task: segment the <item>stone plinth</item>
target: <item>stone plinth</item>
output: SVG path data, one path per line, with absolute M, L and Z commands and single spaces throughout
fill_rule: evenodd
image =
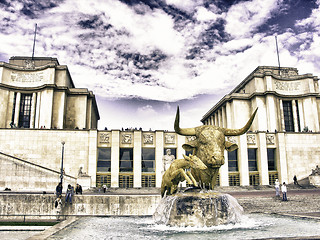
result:
M 239 221 L 243 211 L 242 207 L 238 203 L 236 199 L 229 195 L 210 191 L 206 192 L 192 192 L 180 193 L 172 196 L 168 196 L 162 199 L 153 216 L 156 223 L 161 224 L 165 224 L 171 226 L 185 227 L 186 226 L 197 226 L 201 227 L 206 226 L 213 226 L 223 224 L 234 223 Z
M 311 185 L 318 186 L 320 186 L 320 175 L 310 175 L 309 177 L 309 181 Z
M 82 189 L 85 190 L 90 188 L 91 184 L 91 177 L 87 175 L 82 175 L 84 176 L 79 176 L 77 179 L 77 183 L 82 186 Z

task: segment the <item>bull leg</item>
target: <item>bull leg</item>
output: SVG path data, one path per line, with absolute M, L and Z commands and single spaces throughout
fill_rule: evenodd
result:
M 184 178 L 188 183 L 189 184 L 193 184 L 193 183 L 189 177 L 187 175 L 184 170 L 185 169 L 179 169 L 178 171 L 181 173 Z
M 214 174 L 213 174 L 211 182 L 211 187 L 210 185 L 211 190 L 213 190 L 215 186 L 217 178 L 219 172 L 219 168 L 215 168 L 214 170 Z
M 192 181 L 194 186 L 197 187 L 198 187 L 198 185 L 195 179 L 191 173 L 191 172 L 188 171 L 187 174 L 189 176 Z

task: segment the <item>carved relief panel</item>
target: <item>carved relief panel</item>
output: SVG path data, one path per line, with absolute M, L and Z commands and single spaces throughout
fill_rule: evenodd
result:
M 266 136 L 266 143 L 270 145 L 274 145 L 275 143 L 275 139 L 274 135 L 268 134 Z
M 175 144 L 175 134 L 165 134 L 164 139 L 165 137 L 165 144 Z
M 256 135 L 250 134 L 248 134 L 247 137 L 247 144 L 256 144 Z
M 132 134 L 122 134 L 121 137 L 121 143 L 127 144 L 131 144 L 132 142 Z
M 110 133 L 100 133 L 99 136 L 99 143 L 110 143 Z
M 143 134 L 143 140 L 144 144 L 153 144 L 154 135 L 150 133 L 150 135 L 148 132 L 147 134 Z

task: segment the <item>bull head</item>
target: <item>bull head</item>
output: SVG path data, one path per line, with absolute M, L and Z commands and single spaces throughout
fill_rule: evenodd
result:
M 257 111 L 257 108 L 248 121 L 245 126 L 239 129 L 231 129 L 213 126 L 211 125 L 204 125 L 193 128 L 180 128 L 179 124 L 180 118 L 179 106 L 178 105 L 174 126 L 175 132 L 181 135 L 188 136 L 195 136 L 198 138 L 196 140 L 188 142 L 188 143 L 183 145 L 183 148 L 188 151 L 193 150 L 193 154 L 197 155 L 208 167 L 212 167 L 217 168 L 224 164 L 224 149 L 232 151 L 238 148 L 237 144 L 225 141 L 225 136 L 237 136 L 246 133 L 249 129 L 253 121 Z

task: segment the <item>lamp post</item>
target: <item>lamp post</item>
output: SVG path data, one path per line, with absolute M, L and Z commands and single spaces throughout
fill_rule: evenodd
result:
M 62 156 L 61 165 L 61 169 L 60 182 L 62 186 L 63 178 L 63 165 L 64 151 L 64 146 L 65 142 L 63 141 L 61 142 L 62 146 Z

